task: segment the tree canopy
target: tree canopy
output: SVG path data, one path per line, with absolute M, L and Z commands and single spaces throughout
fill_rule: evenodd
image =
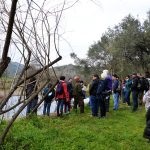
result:
M 90 46 L 87 53 L 87 58 L 83 59 L 78 58 L 76 54 L 71 54 L 71 56 L 79 66 L 87 66 L 84 68 L 90 70 L 93 72 L 100 72 L 104 69 L 108 69 L 113 73 L 117 73 L 122 76 L 127 75 L 125 74 L 133 73 L 133 71 L 141 72 L 148 71 L 150 68 L 150 14 L 150 10 L 147 14 L 147 18 L 143 23 L 138 19 L 135 18 L 131 15 L 130 14 L 124 18 L 122 20 L 120 23 L 112 28 L 108 28 L 108 30 L 102 35 L 101 39 L 94 43 Z

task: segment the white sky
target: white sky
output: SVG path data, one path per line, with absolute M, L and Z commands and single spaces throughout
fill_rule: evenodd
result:
M 77 3 L 71 8 L 63 12 L 63 15 L 61 19 L 60 26 L 62 28 L 59 28 L 60 33 L 63 33 L 63 37 L 65 40 L 61 39 L 59 48 L 60 50 L 60 54 L 62 55 L 63 59 L 56 64 L 56 66 L 59 66 L 72 63 L 73 65 L 74 60 L 70 58 L 70 54 L 71 52 L 75 52 L 80 58 L 84 58 L 85 57 L 89 47 L 95 42 L 97 42 L 105 31 L 107 31 L 107 27 L 113 28 L 115 24 L 116 25 L 121 22 L 121 20 L 129 14 L 130 14 L 136 18 L 140 19 L 142 21 L 146 18 L 147 14 L 147 13 L 150 9 L 150 0 L 81 0 Z M 16 52 L 13 60 L 11 61 L 17 61 L 17 58 L 15 56 L 17 55 Z M 60 0 L 55 0 L 54 2 L 58 1 L 60 4 Z M 46 1 L 51 4 L 52 2 L 53 1 Z M 98 5 L 94 4 L 92 1 L 96 2 Z M 54 56 L 55 58 L 58 56 Z M 50 7 L 52 6 L 47 6 Z M 64 41 L 66 40 L 67 42 Z
M 86 56 L 86 54 L 90 45 L 99 40 L 102 34 L 106 31 L 108 27 L 113 27 L 119 23 L 120 23 L 123 18 L 130 14 L 136 18 L 140 19 L 142 21 L 147 17 L 147 13 L 150 9 L 150 0 L 95 0 L 98 4 L 98 6 L 93 3 L 89 0 L 83 0 L 78 3 L 72 8 L 64 12 L 62 20 L 62 25 L 65 30 L 65 33 L 63 37 L 69 42 L 72 48 L 72 49 L 66 44 L 63 43 L 61 48 L 61 54 L 64 58 L 56 65 L 62 65 L 66 64 L 73 63 L 73 61 L 70 57 L 70 52 L 74 52 L 81 58 L 87 57 Z

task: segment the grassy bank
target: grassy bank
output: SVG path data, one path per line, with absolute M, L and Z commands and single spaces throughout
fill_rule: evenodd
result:
M 135 113 L 131 113 L 131 108 L 126 108 L 125 106 L 121 106 L 120 110 L 113 112 L 111 106 L 111 110 L 108 114 L 106 119 L 102 119 L 94 118 L 90 116 L 90 109 L 86 106 L 85 114 L 73 113 L 73 112 L 69 115 L 62 117 L 64 118 L 50 117 L 52 118 L 46 117 L 34 117 L 30 119 L 22 119 L 15 122 L 15 124 L 11 130 L 2 149 L 11 150 L 72 150 L 116 150 L 146 150 L 150 149 L 150 145 L 147 142 L 143 137 L 143 130 L 145 126 L 145 111 L 144 107 L 140 110 Z M 5 123 L 0 125 L 0 129 L 1 131 Z

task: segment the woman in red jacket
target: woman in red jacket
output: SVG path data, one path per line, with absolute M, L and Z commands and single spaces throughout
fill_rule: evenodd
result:
M 65 101 L 69 101 L 69 94 L 67 89 L 67 85 L 65 81 L 65 76 L 61 76 L 60 79 L 59 83 L 57 84 L 56 91 L 56 96 L 55 96 L 58 101 L 57 106 L 57 116 L 62 116 L 63 112 L 63 106 Z

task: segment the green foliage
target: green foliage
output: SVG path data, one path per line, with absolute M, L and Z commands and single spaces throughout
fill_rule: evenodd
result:
M 84 114 L 75 113 L 73 112 L 69 115 L 61 118 L 51 117 L 52 118 L 46 117 L 33 117 L 31 118 L 18 120 L 14 125 L 5 142 L 2 149 L 11 150 L 17 149 L 18 150 L 41 150 L 39 149 L 46 150 L 59 150 L 63 149 L 70 150 L 78 150 L 76 149 L 82 150 L 84 149 L 89 150 L 93 149 L 94 150 L 128 150 L 146 150 L 150 149 L 149 145 L 143 137 L 143 132 L 145 125 L 145 111 L 144 107 L 140 110 L 135 113 L 131 113 L 131 108 L 127 108 L 123 105 L 120 106 L 120 110 L 116 111 L 112 111 L 112 103 L 111 105 L 111 110 L 108 114 L 108 116 L 106 119 L 102 119 L 94 118 L 90 116 L 90 108 L 87 106 Z M 5 122 L 0 126 L 0 127 L 4 127 Z
M 146 20 L 142 24 L 137 18 L 136 20 L 133 16 L 129 15 L 123 19 L 122 20 L 119 24 L 112 28 L 108 28 L 108 30 L 104 33 L 99 41 L 91 45 L 89 49 L 87 54 L 87 58 L 84 59 L 84 64 L 85 64 L 89 67 L 91 71 L 95 72 L 99 71 L 100 72 L 104 69 L 109 69 L 112 73 L 116 73 L 122 76 L 132 73 L 134 73 L 130 71 L 138 70 L 138 72 L 142 72 L 147 71 L 150 69 L 150 19 L 150 12 L 148 12 L 148 16 Z M 80 65 L 82 64 L 83 59 L 79 59 L 75 54 L 73 55 L 77 57 L 71 57 L 75 60 L 77 60 L 79 66 Z

